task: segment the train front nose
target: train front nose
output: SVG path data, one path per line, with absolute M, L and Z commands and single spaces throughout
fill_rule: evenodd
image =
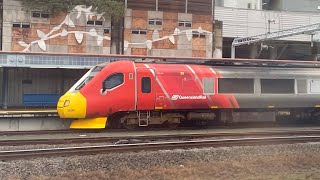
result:
M 58 102 L 57 106 L 57 110 L 60 117 L 61 118 L 85 118 L 86 114 L 86 98 L 79 92 L 71 93 L 73 92 L 67 92 L 65 95 L 61 96 Z

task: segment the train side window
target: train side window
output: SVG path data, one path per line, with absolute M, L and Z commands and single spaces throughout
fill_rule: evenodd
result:
M 203 93 L 206 94 L 214 94 L 214 79 L 212 78 L 203 78 L 202 84 L 203 88 Z
M 253 94 L 254 92 L 254 79 L 244 78 L 222 78 L 218 79 L 218 92 L 221 93 L 230 93 L 247 94 Z
M 310 93 L 319 94 L 320 92 L 320 80 L 310 80 Z
M 293 79 L 262 79 L 260 80 L 261 84 L 261 93 L 264 94 L 294 94 L 295 92 L 295 80 Z
M 141 82 L 141 87 L 142 93 L 150 93 L 151 91 L 151 81 L 150 77 L 142 77 Z
M 104 80 L 103 85 L 103 89 L 109 90 L 114 88 L 122 84 L 123 84 L 124 80 L 124 76 L 123 73 L 118 73 L 111 75 Z

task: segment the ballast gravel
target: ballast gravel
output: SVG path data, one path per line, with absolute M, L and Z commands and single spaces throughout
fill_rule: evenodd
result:
M 111 154 L 84 156 L 41 158 L 25 160 L 4 161 L 0 163 L 0 179 L 4 180 L 8 179 L 13 180 L 18 179 L 25 180 L 34 179 L 38 180 L 47 179 L 53 180 L 86 179 L 98 180 L 103 179 L 188 179 L 273 179 L 320 179 L 320 143 L 307 143 L 303 144 L 277 145 L 213 148 L 165 150 L 148 152 L 147 151 L 127 153 L 119 153 L 115 152 Z

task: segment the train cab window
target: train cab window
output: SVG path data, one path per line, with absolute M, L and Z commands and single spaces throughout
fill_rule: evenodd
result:
M 75 90 L 80 90 L 81 89 L 87 84 L 94 78 L 93 76 L 89 76 L 85 78 L 84 81 L 83 81 L 77 86 Z
M 142 77 L 141 82 L 141 87 L 142 93 L 150 93 L 151 91 L 151 79 L 148 77 Z
M 123 84 L 124 80 L 124 76 L 123 73 L 118 73 L 111 75 L 104 80 L 103 84 L 103 88 L 109 90 L 114 88 L 122 84 Z
M 295 80 L 293 79 L 261 79 L 261 93 L 264 94 L 294 94 L 295 92 Z
M 214 92 L 214 79 L 212 78 L 203 78 L 202 84 L 203 88 L 203 93 L 206 94 L 213 94 Z
M 229 93 L 246 94 L 253 94 L 254 92 L 254 79 L 244 78 L 222 78 L 218 79 L 218 92 L 221 93 Z

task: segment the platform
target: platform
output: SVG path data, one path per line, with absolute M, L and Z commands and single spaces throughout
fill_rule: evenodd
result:
M 3 117 L 9 118 L 10 117 L 58 117 L 57 110 L 55 109 L 8 109 L 6 110 L 0 110 L 0 118 Z
M 62 119 L 58 116 L 57 111 L 56 109 L 10 109 L 6 110 L 0 110 L 0 131 L 25 131 L 48 130 L 56 130 L 69 129 L 70 124 L 72 120 L 66 119 Z

